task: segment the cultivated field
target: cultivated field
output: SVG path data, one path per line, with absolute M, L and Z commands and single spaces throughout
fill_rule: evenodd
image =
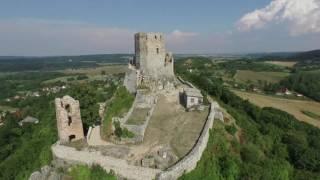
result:
M 95 68 L 87 68 L 73 69 L 69 69 L 56 71 L 56 72 L 60 72 L 66 74 L 66 76 L 61 77 L 53 79 L 48 80 L 43 82 L 44 84 L 48 83 L 52 83 L 60 81 L 63 82 L 68 82 L 69 77 L 70 78 L 74 78 L 75 79 L 77 78 L 79 74 L 83 74 L 89 77 L 87 78 L 89 79 L 81 80 L 75 80 L 78 82 L 87 81 L 87 80 L 91 81 L 98 80 L 103 80 L 105 79 L 105 75 L 102 75 L 102 72 L 105 72 L 106 75 L 117 74 L 121 73 L 125 73 L 127 70 L 127 65 L 107 65 L 103 66 Z
M 127 69 L 127 65 L 106 65 L 108 66 L 103 66 L 95 68 L 87 68 L 73 69 L 69 69 L 58 71 L 66 74 L 80 74 L 93 75 L 97 75 L 101 74 L 102 71 L 105 71 L 106 74 L 110 74 L 125 73 Z
M 244 99 L 247 99 L 251 102 L 261 107 L 273 107 L 287 112 L 295 116 L 298 120 L 303 121 L 318 127 L 320 128 L 320 122 L 317 118 L 313 118 L 303 113 L 303 111 L 307 111 L 316 114 L 320 112 L 320 103 L 314 101 L 292 100 L 287 99 L 279 98 L 263 95 L 256 94 L 233 90 L 235 93 Z
M 297 62 L 291 61 L 285 61 L 287 62 L 281 61 L 265 61 L 265 63 L 274 64 L 272 65 L 277 65 L 285 67 L 290 67 L 290 68 L 294 66 Z
M 236 81 L 244 83 L 248 81 L 257 82 L 259 81 L 257 80 L 266 81 L 270 83 L 275 83 L 280 81 L 290 75 L 288 74 L 290 73 L 282 72 L 258 72 L 247 70 L 238 70 L 235 76 L 234 77 Z
M 14 108 L 7 106 L 0 105 L 0 110 L 3 111 L 4 111 L 14 112 L 18 109 Z

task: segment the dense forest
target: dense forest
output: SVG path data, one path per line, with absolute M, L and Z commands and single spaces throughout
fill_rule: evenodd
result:
M 297 72 L 292 75 L 287 79 L 281 82 L 281 86 L 282 85 L 289 88 L 294 90 L 305 95 L 306 96 L 315 100 L 320 101 L 320 80 L 319 82 L 320 75 L 320 71 L 300 71 L 302 72 Z
M 50 164 L 52 158 L 51 145 L 57 141 L 56 119 L 55 114 L 54 99 L 68 94 L 81 101 L 80 102 L 81 115 L 84 123 L 85 130 L 91 125 L 100 123 L 100 118 L 98 112 L 98 103 L 103 102 L 110 98 L 116 90 L 116 83 L 121 80 L 122 75 L 109 76 L 103 81 L 97 81 L 97 80 L 80 83 L 71 81 L 67 84 L 60 82 L 55 82 L 51 84 L 43 84 L 44 81 L 65 75 L 64 74 L 47 72 L 19 72 L 21 73 L 3 74 L 0 78 L 1 79 L 0 90 L 1 97 L 0 106 L 4 105 L 15 109 L 13 113 L 8 112 L 4 119 L 3 125 L 0 128 L 0 179 L 8 180 L 15 179 L 27 179 L 33 171 L 37 170 L 42 166 Z M 24 91 L 39 91 L 44 87 L 53 87 L 65 85 L 69 88 L 67 88 L 55 93 L 40 93 L 39 97 L 27 96 L 23 96 L 19 99 L 13 99 L 9 102 L 3 100 L 4 98 L 11 97 Z M 114 178 L 114 176 L 108 174 L 97 167 L 92 168 L 82 167 L 76 167 L 72 172 L 81 172 L 91 179 L 99 179 L 102 177 Z M 39 120 L 38 124 L 27 123 L 21 126 L 17 123 L 27 116 L 32 116 Z M 74 179 L 79 179 L 79 177 L 74 177 Z M 71 173 L 70 176 L 75 175 Z
M 266 179 L 318 179 L 320 176 L 320 144 L 318 140 L 320 137 L 320 130 L 310 125 L 298 121 L 292 116 L 283 111 L 271 108 L 260 108 L 240 98 L 224 87 L 222 79 L 216 78 L 208 71 L 210 70 L 196 73 L 189 73 L 181 65 L 186 62 L 181 61 L 176 68 L 178 74 L 184 78 L 190 81 L 209 94 L 215 97 L 226 110 L 234 117 L 239 128 L 239 139 L 237 139 L 233 132 L 228 128 L 216 128 L 210 132 L 210 139 L 207 148 L 196 169 L 180 178 L 183 179 Z M 231 135 L 232 138 L 228 138 L 227 134 Z

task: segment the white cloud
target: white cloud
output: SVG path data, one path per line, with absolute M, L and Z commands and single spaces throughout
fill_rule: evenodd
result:
M 198 36 L 198 33 L 192 32 L 184 32 L 179 30 L 175 30 L 168 35 L 168 36 L 172 38 L 181 39 L 183 39 L 193 37 Z
M 190 46 L 190 42 L 194 41 L 199 34 L 194 32 L 186 32 L 178 30 L 175 30 L 171 32 L 166 34 L 166 41 L 170 48 L 177 49 L 181 49 L 181 47 L 185 47 L 185 45 Z
M 256 10 L 245 15 L 237 22 L 237 26 L 238 30 L 243 31 L 249 31 L 253 29 L 259 29 L 264 27 L 270 23 L 283 23 L 289 25 L 289 30 L 291 35 L 297 35 L 311 33 L 320 33 L 320 0 L 273 0 L 270 4 L 265 7 L 261 9 Z

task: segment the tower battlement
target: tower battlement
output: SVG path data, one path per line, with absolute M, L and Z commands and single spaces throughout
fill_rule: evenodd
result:
M 136 68 L 140 70 L 141 74 L 149 78 L 154 79 L 170 78 L 174 77 L 173 66 L 174 62 L 172 54 L 166 52 L 164 35 L 161 33 L 146 33 L 140 32 L 135 34 L 134 38 L 135 40 L 135 56 L 133 62 Z

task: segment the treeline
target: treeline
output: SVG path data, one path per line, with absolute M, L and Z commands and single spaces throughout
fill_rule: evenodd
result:
M 308 72 L 301 71 L 293 74 L 287 79 L 282 81 L 281 84 L 282 85 L 289 88 L 294 90 L 306 96 L 315 100 L 320 101 L 320 80 L 319 82 L 320 75 L 320 71 Z
M 100 63 L 117 63 L 124 64 L 128 62 L 129 54 L 106 54 L 104 55 L 94 55 L 72 56 L 64 56 L 42 57 L 0 57 L 0 72 L 8 72 L 31 71 L 41 71 L 56 70 L 72 68 L 72 69 L 98 67 Z
M 253 60 L 250 60 L 242 59 L 240 60 L 228 61 L 220 63 L 219 62 L 219 67 L 225 69 L 234 70 L 232 71 L 241 70 L 262 71 L 273 72 L 277 72 L 290 71 L 290 69 L 288 68 L 275 65 L 257 61 Z
M 320 144 L 318 140 L 320 137 L 320 130 L 315 127 L 299 121 L 287 113 L 273 108 L 260 108 L 240 98 L 223 86 L 223 80 L 212 77 L 210 73 L 191 74 L 181 68 L 177 73 L 207 92 L 209 94 L 215 97 L 236 120 L 237 125 L 241 128 L 238 139 L 233 136 L 231 142 L 223 130 L 211 131 L 210 139 L 206 150 L 196 169 L 190 173 L 185 175 L 180 179 L 281 179 L 318 179 L 320 176 Z
M 73 85 L 67 90 L 66 94 L 70 95 L 72 97 L 80 102 L 81 118 L 84 126 L 85 132 L 89 129 L 89 126 L 101 124 L 101 119 L 99 116 L 99 107 L 98 103 L 102 103 L 106 101 L 107 99 L 111 98 L 117 87 L 112 81 L 93 81 L 87 83 L 81 84 L 77 84 Z M 107 87 L 105 86 L 108 85 Z

